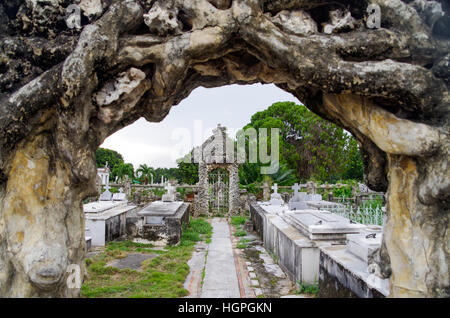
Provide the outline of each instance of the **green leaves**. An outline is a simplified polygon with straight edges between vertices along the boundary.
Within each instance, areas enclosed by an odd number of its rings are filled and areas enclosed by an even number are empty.
[[[265,110],[252,115],[251,122],[243,128],[252,127],[256,129],[263,128],[280,128],[280,171],[270,177],[279,184],[289,184],[294,179],[298,181],[306,181],[312,179],[325,182],[334,182],[341,178],[345,179],[350,178],[362,180],[363,176],[361,155],[355,139],[346,131],[330,122],[326,121],[310,111],[303,105],[298,105],[292,102],[276,102]],[[255,175],[259,168],[245,164],[240,167],[239,176],[243,185],[262,180],[261,175]],[[271,141],[268,137],[269,149]],[[290,169],[292,173],[287,173]]]

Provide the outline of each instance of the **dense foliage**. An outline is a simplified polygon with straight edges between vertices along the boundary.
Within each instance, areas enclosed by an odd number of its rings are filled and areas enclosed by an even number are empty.
[[[111,170],[117,165],[120,163],[124,163],[124,161],[122,155],[116,151],[104,148],[98,148],[96,152],[95,152],[97,167],[104,167],[108,162],[108,165]]]
[[[298,105],[292,102],[279,102],[273,104],[267,109],[253,115],[249,124],[245,126],[244,130],[252,127],[256,129],[263,128],[280,128],[279,140],[280,150],[280,170],[271,176],[272,180],[280,184],[290,184],[296,180],[303,182],[309,180],[315,180],[325,182],[335,182],[341,179],[355,179],[362,180],[363,176],[361,155],[356,140],[349,134],[341,128],[321,118],[310,111],[304,105]],[[262,180],[258,164],[243,164],[240,169],[240,178],[244,184]],[[271,144],[270,135],[268,131],[268,149]]]

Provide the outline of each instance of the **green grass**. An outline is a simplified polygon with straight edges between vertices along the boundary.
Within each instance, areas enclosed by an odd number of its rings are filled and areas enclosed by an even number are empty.
[[[240,230],[236,230],[234,234],[234,236],[239,237],[246,236],[247,234],[248,233],[244,230],[242,229],[238,229]]]
[[[130,241],[112,242],[107,244],[105,251],[86,260],[88,275],[81,289],[83,297],[112,297],[149,298],[176,298],[186,296],[189,292],[182,286],[190,270],[187,262],[191,258],[195,243],[198,241],[210,238],[212,233],[212,226],[203,219],[192,219],[189,225],[184,228],[180,245],[176,246],[169,246],[164,250],[152,250],[153,245],[149,244],[135,243]],[[119,269],[106,265],[109,261],[126,256],[127,252],[139,252],[155,254],[155,257],[144,261],[139,271],[128,269]]]
[[[248,247],[247,243],[251,241],[250,240],[245,238],[242,238],[239,242],[236,247],[240,249],[244,249]]]
[[[231,224],[236,227],[238,227],[242,225],[247,221],[247,217],[243,216],[232,216],[231,219]]]
[[[305,283],[301,283],[303,284],[300,284],[299,288],[296,293],[299,294],[306,294],[317,295],[319,290],[318,285],[317,283],[311,284]]]

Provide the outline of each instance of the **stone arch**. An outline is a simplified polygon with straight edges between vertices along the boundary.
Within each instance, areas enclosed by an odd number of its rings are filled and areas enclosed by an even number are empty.
[[[84,273],[84,226],[81,200],[96,193],[94,151],[106,137],[141,117],[153,122],[161,121],[170,110],[198,86],[215,87],[229,84],[272,83],[294,95],[313,111],[350,131],[361,144],[364,154],[366,181],[372,189],[388,191],[387,219],[384,240],[382,272],[388,275],[391,267],[391,296],[449,296],[449,179],[449,57],[448,34],[432,30],[435,20],[449,15],[447,3],[438,1],[371,0],[367,1],[302,1],[228,0],[153,1],[129,0],[116,1],[104,8],[81,6],[83,16],[81,28],[69,30],[58,22],[60,13],[64,12],[63,1],[53,0],[41,3],[13,1],[1,5],[2,55],[1,69],[7,71],[1,82],[0,137],[0,296],[78,296],[79,289],[69,289],[66,285],[68,264],[78,264]],[[365,26],[368,3],[378,5],[381,10],[381,28],[371,30]],[[22,15],[12,16],[3,13],[18,10],[21,5]]]

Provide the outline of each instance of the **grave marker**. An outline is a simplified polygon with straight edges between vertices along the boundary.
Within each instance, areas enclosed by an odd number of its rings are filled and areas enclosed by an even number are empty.
[[[281,196],[277,191],[278,191],[278,185],[275,183],[272,187],[272,188],[274,191],[271,195],[270,204],[273,205],[277,206],[281,206],[284,202]]]

